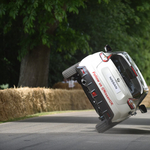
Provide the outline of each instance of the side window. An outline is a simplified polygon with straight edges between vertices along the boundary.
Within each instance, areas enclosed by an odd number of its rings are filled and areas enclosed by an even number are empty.
[[[111,59],[120,73],[125,82],[134,98],[139,98],[141,96],[140,91],[141,91],[141,87],[136,77],[136,76],[129,65],[123,57],[119,55],[113,55],[111,58]]]

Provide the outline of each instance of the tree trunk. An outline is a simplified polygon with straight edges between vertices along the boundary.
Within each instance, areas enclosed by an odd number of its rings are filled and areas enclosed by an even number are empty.
[[[48,82],[49,68],[49,64],[50,48],[42,45],[35,48],[31,51],[22,59],[21,63],[20,74],[18,86],[21,87],[19,86],[26,87],[24,86],[33,87],[48,87]]]

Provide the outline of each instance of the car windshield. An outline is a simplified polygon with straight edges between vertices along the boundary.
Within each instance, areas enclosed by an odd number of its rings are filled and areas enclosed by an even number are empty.
[[[120,73],[125,82],[129,89],[131,93],[134,98],[139,98],[141,95],[141,87],[138,80],[137,81],[136,75],[129,64],[127,62],[121,55],[112,55],[111,59]]]

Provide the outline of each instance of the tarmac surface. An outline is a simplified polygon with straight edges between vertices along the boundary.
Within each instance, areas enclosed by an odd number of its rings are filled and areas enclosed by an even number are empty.
[[[98,116],[94,110],[89,111],[82,111],[70,112],[39,117],[27,119],[21,121],[9,122],[0,124],[0,150],[150,150],[150,110],[145,114],[141,114],[140,111],[137,111],[137,115],[132,117],[103,133],[98,133],[95,128],[95,127],[99,120]]]

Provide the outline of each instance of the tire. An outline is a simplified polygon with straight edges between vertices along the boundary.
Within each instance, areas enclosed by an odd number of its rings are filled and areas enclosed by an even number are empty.
[[[118,122],[116,123],[112,123],[106,120],[102,120],[104,121],[100,121],[96,126],[96,130],[100,133],[102,133],[108,130],[118,124]]]
[[[78,63],[76,64],[75,64],[62,72],[63,77],[66,79],[68,79],[72,77],[77,74],[76,68],[77,68],[79,63]]]

